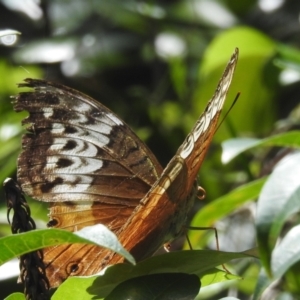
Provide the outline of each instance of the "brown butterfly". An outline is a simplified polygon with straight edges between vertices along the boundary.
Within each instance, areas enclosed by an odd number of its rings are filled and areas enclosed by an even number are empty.
[[[197,190],[197,174],[217,127],[219,117],[231,82],[238,58],[237,48],[231,58],[212,98],[192,130],[165,169],[161,167],[153,154],[122,120],[104,106],[93,99],[77,91],[61,85],[42,80],[28,79],[18,86],[35,88],[33,92],[22,92],[15,98],[14,109],[18,111],[27,110],[30,116],[24,120],[22,124],[29,124],[22,141],[23,150],[18,159],[18,180],[25,193],[36,199],[50,203],[50,216],[49,227],[59,227],[73,232],[88,226],[101,223],[116,233],[121,243],[138,261],[151,255],[163,244],[177,236],[185,223],[187,214],[193,205]],[[56,287],[69,276],[95,274],[107,265],[123,262],[123,258],[106,249],[91,245],[69,244],[44,249],[44,260],[51,287]]]

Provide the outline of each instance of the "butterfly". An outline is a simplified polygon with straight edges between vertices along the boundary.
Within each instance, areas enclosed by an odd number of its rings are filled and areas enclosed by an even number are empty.
[[[27,79],[18,87],[31,87],[34,91],[22,92],[16,96],[14,102],[15,111],[29,111],[29,116],[21,122],[27,126],[27,131],[22,139],[22,151],[18,159],[18,181],[26,194],[40,201],[49,202],[50,212],[48,226],[60,228],[74,232],[88,226],[102,223],[115,233],[122,244],[138,261],[150,256],[161,246],[180,234],[185,223],[187,214],[193,205],[198,189],[197,174],[216,130],[219,118],[234,72],[238,58],[238,49],[235,49],[213,96],[191,131],[167,166],[163,169],[150,150],[121,119],[103,105],[86,95],[62,85],[37,79]],[[108,250],[92,245],[68,244],[47,248],[43,250],[47,276],[51,287],[56,287],[70,276],[95,274],[108,265],[123,262],[123,258]]]

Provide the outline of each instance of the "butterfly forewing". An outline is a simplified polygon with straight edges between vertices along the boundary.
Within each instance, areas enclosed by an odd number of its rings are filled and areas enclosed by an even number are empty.
[[[120,212],[120,216],[129,216],[134,208],[158,177],[162,169],[154,156],[144,143],[140,141],[125,123],[104,106],[89,97],[69,88],[56,84],[40,80],[27,79],[25,84],[19,85],[35,88],[35,92],[24,92],[17,96],[15,102],[15,111],[25,110],[29,111],[29,117],[22,122],[29,125],[28,133],[24,135],[22,143],[23,149],[18,161],[18,179],[25,193],[38,200],[51,202],[51,209],[52,225],[67,228],[75,227],[79,229],[84,226],[101,222],[109,226],[114,216]],[[91,214],[87,222],[81,222],[88,214]],[[97,202],[107,204],[100,207]],[[61,202],[69,202],[63,206]]]
[[[125,123],[104,106],[85,95],[66,87],[41,80],[27,79],[25,84],[19,85],[35,88],[33,92],[22,93],[15,98],[15,111],[27,110],[30,116],[22,123],[29,124],[28,132],[23,138],[23,150],[18,161],[18,179],[24,191],[35,199],[50,202],[50,219],[49,226],[75,231],[86,226],[101,223],[106,225],[117,234],[122,244],[139,260],[152,254],[159,246],[179,234],[186,219],[186,215],[192,206],[197,189],[196,177],[209,145],[217,127],[218,120],[233,74],[238,56],[238,50],[236,50],[227,66],[214,95],[192,130],[167,167],[163,170],[150,150],[137,137]],[[97,273],[106,265],[121,262],[124,258],[95,246],[74,244],[52,247],[44,250],[44,257],[51,286],[55,287],[71,275],[89,275]]]
[[[220,80],[213,96],[208,103],[203,113],[199,118],[191,132],[187,137],[181,147],[178,149],[177,154],[184,159],[187,166],[188,174],[187,173],[188,185],[187,190],[193,185],[191,178],[194,179],[199,171],[199,170],[209,146],[217,128],[219,117],[221,112],[233,77],[238,57],[238,48],[232,56]]]

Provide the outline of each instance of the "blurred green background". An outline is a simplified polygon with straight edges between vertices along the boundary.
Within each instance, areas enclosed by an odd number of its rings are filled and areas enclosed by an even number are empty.
[[[87,94],[100,101],[127,122],[139,136],[151,149],[163,166],[171,159],[209,100],[235,47],[240,48],[240,56],[237,68],[224,111],[227,111],[237,93],[242,92],[239,100],[218,131],[199,175],[199,184],[206,189],[207,197],[203,203],[197,204],[190,217],[202,206],[229,191],[234,187],[257,177],[261,171],[259,165],[247,163],[254,158],[250,154],[225,166],[221,164],[221,153],[220,142],[232,137],[242,136],[251,137],[264,137],[284,126],[289,127],[297,123],[297,112],[293,113],[293,118],[278,125],[278,120],[287,118],[299,103],[300,77],[299,56],[300,30],[299,21],[300,1],[248,1],[219,0],[108,1],[77,0],[67,1],[11,1],[0,0],[0,179],[2,183],[7,176],[15,177],[16,160],[21,147],[22,120],[26,114],[13,112],[10,96],[18,93],[17,84],[27,77],[42,78],[67,85]],[[0,190],[0,232],[2,236],[9,233],[3,192]],[[41,227],[47,219],[47,211],[40,203],[32,202],[32,212]],[[1,35],[7,29],[19,31],[21,35],[13,36]],[[6,281],[0,281],[0,287],[8,286]],[[245,289],[242,294],[247,295]]]

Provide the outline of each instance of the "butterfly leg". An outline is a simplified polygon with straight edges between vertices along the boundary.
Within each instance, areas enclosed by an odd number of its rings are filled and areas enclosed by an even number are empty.
[[[215,234],[216,246],[217,250],[220,251],[218,235],[218,232],[216,228],[214,227],[201,227],[187,226],[186,229],[193,230],[214,230]],[[187,234],[186,235],[187,241],[190,248],[192,251],[192,246]],[[226,267],[223,263],[222,266],[222,267],[228,274],[232,274],[231,273]]]

